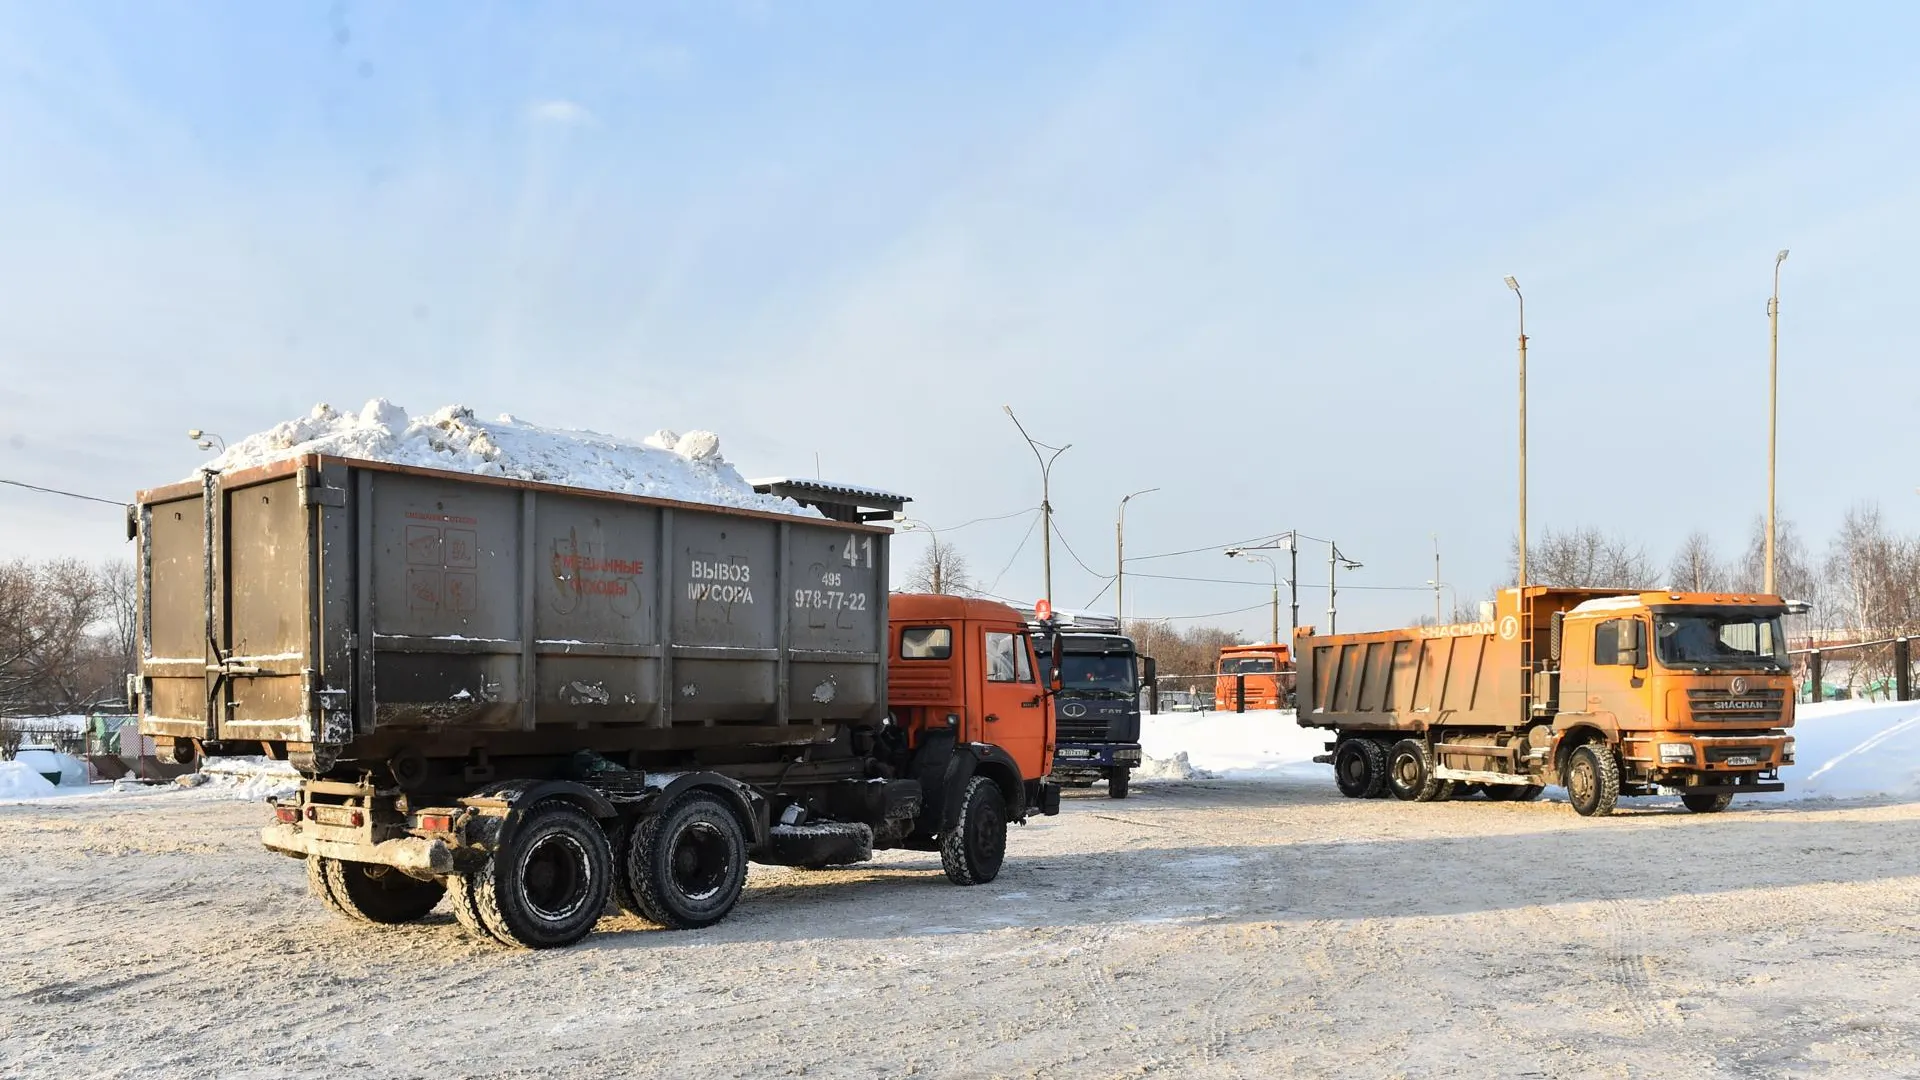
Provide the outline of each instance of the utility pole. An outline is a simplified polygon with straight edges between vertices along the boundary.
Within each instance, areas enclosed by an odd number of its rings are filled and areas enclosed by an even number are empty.
[[[1783,249],[1778,252],[1774,265],[1774,287],[1768,306],[1770,326],[1769,437],[1767,493],[1767,510],[1763,593],[1774,594],[1776,589],[1775,562],[1776,528],[1776,476],[1779,290],[1780,269],[1789,252]]]
[[[1133,497],[1161,490],[1157,487],[1134,492],[1124,496],[1119,503],[1116,520],[1116,613],[1124,629],[1125,618],[1124,595],[1124,517],[1127,504]]]
[[[1029,445],[1040,465],[1043,489],[1043,499],[1041,507],[1043,514],[1043,563],[1044,595],[1050,607],[1052,603],[1051,580],[1051,525],[1052,509],[1050,501],[1050,470],[1055,460],[1069,448],[1071,444],[1055,447],[1036,441],[1028,434],[1009,405],[1003,405],[1004,410]],[[1041,449],[1051,451],[1050,455],[1042,456]]]
[[[1435,616],[1435,626],[1444,625],[1441,603],[1441,562],[1437,534],[1433,535],[1435,571],[1433,582],[1434,588]]]
[[[1519,448],[1519,480],[1518,585],[1523,588],[1528,584],[1527,557],[1527,340],[1524,327],[1524,297],[1515,277],[1508,275],[1503,279],[1519,300],[1519,330],[1518,341],[1519,375],[1518,386],[1519,408],[1518,438]]]
[[[1363,564],[1349,559],[1341,555],[1336,542],[1328,541],[1330,550],[1329,563],[1329,617],[1328,634],[1337,633],[1337,606],[1336,602],[1337,588],[1336,570],[1342,566],[1351,571],[1361,568]]]

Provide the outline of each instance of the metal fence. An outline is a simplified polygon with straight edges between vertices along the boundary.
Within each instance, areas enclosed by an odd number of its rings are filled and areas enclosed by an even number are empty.
[[[1884,683],[1884,689],[1897,701],[1914,700],[1911,638],[1902,636],[1862,642],[1789,651],[1789,657],[1804,657],[1808,684],[1807,694],[1810,701],[1819,702],[1825,699],[1824,673],[1827,661],[1884,649],[1890,652],[1889,664],[1890,674],[1884,679],[1868,684],[1869,693]]]

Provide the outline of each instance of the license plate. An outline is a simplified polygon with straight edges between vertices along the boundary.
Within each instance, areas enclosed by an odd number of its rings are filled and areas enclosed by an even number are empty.
[[[1752,756],[1730,756],[1725,760],[1725,764],[1732,766],[1750,766],[1758,764],[1758,759]]]
[[[1056,756],[1060,758],[1079,759],[1083,759],[1092,756],[1092,751],[1081,749],[1061,749],[1057,751]]]

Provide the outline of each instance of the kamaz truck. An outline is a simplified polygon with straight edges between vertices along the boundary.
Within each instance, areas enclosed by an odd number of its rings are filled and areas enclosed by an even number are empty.
[[[1086,787],[1104,779],[1110,798],[1127,798],[1131,771],[1142,762],[1140,691],[1154,684],[1154,659],[1137,655],[1133,640],[1121,634],[1119,620],[1095,615],[1061,612],[1056,617],[1057,633],[1042,633],[1038,622],[1032,624],[1041,665],[1059,670],[1060,688],[1054,698],[1057,744],[1052,761],[1052,778],[1067,786]]]
[[[705,927],[725,917],[742,894],[748,861],[815,868],[868,860],[877,847],[937,852],[948,879],[965,886],[993,881],[1005,857],[1008,823],[1058,811],[1048,669],[1036,661],[1026,616],[1006,605],[948,596],[888,596],[888,530],[869,524],[899,509],[898,495],[791,480],[770,490],[818,510],[817,517],[745,510],[310,454],[140,493],[128,524],[138,544],[139,668],[133,688],[140,732],[177,765],[211,754],[260,754],[291,762],[304,776],[297,795],[277,802],[263,844],[303,863],[312,894],[337,913],[369,923],[410,923],[444,902],[470,934],[512,947],[568,946],[590,932],[611,903],[665,928]]]

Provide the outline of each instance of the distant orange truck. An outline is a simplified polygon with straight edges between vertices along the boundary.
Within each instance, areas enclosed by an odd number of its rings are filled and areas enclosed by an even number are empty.
[[[1564,786],[1571,806],[1584,817],[1610,814],[1619,796],[1674,792],[1692,812],[1719,812],[1738,794],[1783,791],[1778,769],[1793,763],[1793,688],[1781,618],[1804,609],[1772,595],[1566,589],[1532,586],[1499,592],[1491,621],[1316,637],[1307,627],[1296,641],[1300,694],[1299,723],[1335,732],[1319,761],[1331,764],[1343,795],[1428,801],[1477,792],[1497,801],[1534,799],[1548,785]]]
[[[1214,711],[1239,711],[1278,710],[1292,707],[1294,696],[1294,667],[1291,648],[1283,642],[1224,646],[1220,656],[1214,696]]]

